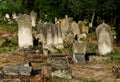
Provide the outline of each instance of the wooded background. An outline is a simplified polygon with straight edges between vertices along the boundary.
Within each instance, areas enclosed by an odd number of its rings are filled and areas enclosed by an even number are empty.
[[[74,17],[72,18],[76,21],[87,19],[88,19],[90,22],[93,14],[94,13],[95,13],[95,17],[93,23],[94,28],[92,29],[96,28],[96,26],[103,22],[103,21],[113,27],[115,27],[117,34],[117,38],[118,42],[120,39],[119,34],[120,36],[120,22],[119,24],[120,16],[120,0],[0,0],[0,18],[4,16],[7,12],[8,13],[10,14],[14,12],[23,14],[24,13],[29,14],[33,9],[36,13],[37,12],[38,19],[46,20],[45,19],[45,15],[48,15],[48,21],[54,21],[54,17],[63,18],[66,14],[70,17]]]

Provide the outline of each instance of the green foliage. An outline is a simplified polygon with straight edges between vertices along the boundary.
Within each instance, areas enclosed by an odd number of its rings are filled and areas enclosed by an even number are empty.
[[[108,54],[111,58],[112,62],[115,64],[120,64],[120,51],[114,50],[114,51]]]
[[[23,4],[15,2],[14,0],[2,0],[0,3],[0,17],[4,16],[3,15],[7,13],[18,12],[22,12],[22,8],[23,10],[22,5]]]
[[[17,41],[13,39],[14,40],[11,40],[7,38],[5,38],[2,43],[2,47],[6,47],[17,46]]]
[[[17,32],[18,28],[17,23],[15,20],[12,24],[7,24],[5,21],[1,21],[0,24],[0,26],[2,30],[3,31],[14,32],[12,33]]]

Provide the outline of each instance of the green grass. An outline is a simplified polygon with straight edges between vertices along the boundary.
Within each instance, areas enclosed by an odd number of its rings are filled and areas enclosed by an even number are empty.
[[[108,56],[112,57],[111,58],[111,62],[115,64],[120,64],[120,51],[114,50],[114,51],[108,54]]]

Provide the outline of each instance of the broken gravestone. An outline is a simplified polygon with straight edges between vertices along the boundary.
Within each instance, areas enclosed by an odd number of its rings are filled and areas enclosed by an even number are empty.
[[[18,44],[20,48],[30,48],[28,47],[33,46],[33,39],[32,32],[31,19],[29,15],[23,14],[25,15],[20,15],[17,20],[18,26]]]
[[[74,41],[73,46],[73,61],[78,64],[82,65],[86,63],[85,57],[86,51],[86,40],[85,42],[82,36],[82,38],[78,37],[81,35],[78,36],[77,34],[76,39],[78,39]]]
[[[63,56],[58,57],[60,56],[49,56],[48,59],[48,63],[50,63],[52,67],[51,74],[52,77],[59,77],[63,78],[72,79],[72,72],[69,66],[69,62],[67,57]]]
[[[27,76],[31,75],[32,69],[32,67],[31,62],[28,61],[14,66],[7,66],[3,67],[3,71],[5,75],[27,75]]]
[[[111,27],[108,25],[104,23],[100,24],[96,29],[96,33],[98,42],[98,51],[100,55],[106,55],[106,54],[111,52],[113,49],[113,45],[112,47],[113,40],[112,36]]]

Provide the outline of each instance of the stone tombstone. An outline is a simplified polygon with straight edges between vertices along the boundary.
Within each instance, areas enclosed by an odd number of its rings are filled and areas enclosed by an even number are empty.
[[[103,23],[97,26],[96,31],[97,38],[98,42],[98,51],[100,55],[106,55],[106,54],[111,52],[113,49],[113,45],[112,47],[113,40],[112,36],[111,27],[103,22]]]
[[[48,54],[48,50],[49,51],[53,53],[54,52],[53,45],[54,40],[53,33],[53,29],[52,31],[53,25],[51,22],[45,22],[43,25],[43,52],[46,56]]]
[[[58,43],[58,33],[57,26],[54,24],[52,27],[53,39],[53,45],[57,45]]]
[[[15,20],[17,19],[17,15],[16,12],[13,12],[12,15],[12,19]]]
[[[68,30],[68,29],[70,26],[68,15],[67,16],[66,14],[64,19],[60,19],[61,26],[62,34],[63,39],[65,39],[66,33]]]
[[[76,39],[73,44],[73,61],[76,63],[81,65],[86,63],[85,57],[86,51],[86,42],[83,38],[82,36],[81,38],[79,33],[77,36],[76,34]],[[79,35],[79,36],[78,37],[78,35]]]
[[[80,30],[78,25],[74,20],[71,24],[71,27],[70,28],[74,36],[74,37],[78,34],[80,34]]]
[[[30,76],[33,68],[32,67],[31,62],[27,61],[13,66],[7,66],[3,67],[3,71],[5,75],[23,75]]]
[[[89,21],[87,19],[84,19],[83,23],[82,21],[82,28],[81,29],[82,33],[84,33],[88,34],[89,30]]]
[[[7,23],[8,22],[11,21],[10,16],[8,13],[6,13],[4,19]]]
[[[43,23],[40,21],[42,20],[40,20],[37,25],[37,31],[36,40],[38,40],[38,42],[43,43]]]
[[[30,14],[32,21],[31,23],[34,28],[36,25],[37,13],[33,11],[31,11]]]
[[[31,21],[31,17],[29,15],[23,14],[24,15],[20,15],[17,20],[18,26],[18,44],[20,48],[30,48],[28,47],[33,46],[33,41],[32,30]]]
[[[62,34],[60,24],[59,22],[56,22],[55,26],[56,32],[58,34],[54,34],[56,35],[56,39],[58,40],[54,40],[57,41],[57,45],[55,46],[57,49],[61,49],[65,47],[63,45],[63,41]],[[54,32],[53,31],[53,33],[54,33]],[[54,38],[55,38],[55,37],[54,36]],[[55,43],[56,42],[54,42],[54,43]]]

